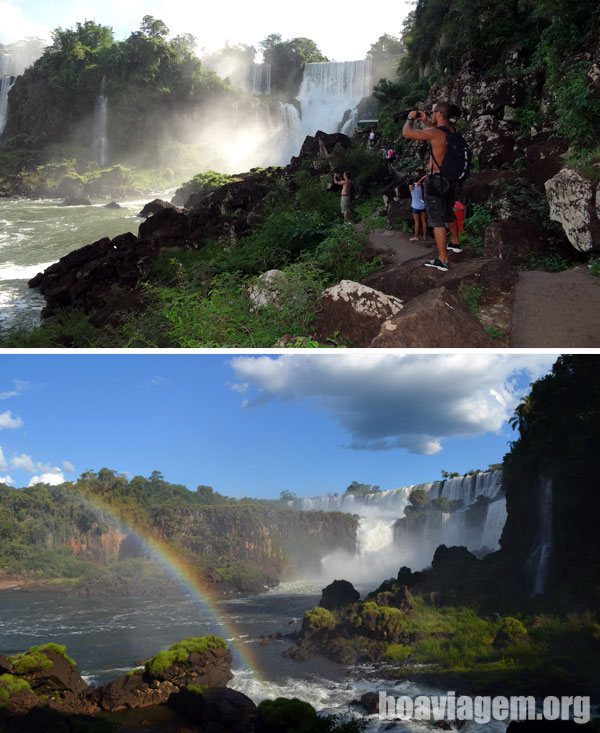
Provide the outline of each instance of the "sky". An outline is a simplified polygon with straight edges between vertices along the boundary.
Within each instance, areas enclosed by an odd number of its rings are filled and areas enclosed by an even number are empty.
[[[277,498],[281,491],[293,491],[299,496],[313,496],[342,491],[353,481],[379,485],[383,490],[440,479],[442,470],[465,472],[501,461],[515,435],[507,422],[530,383],[549,371],[556,355],[469,353],[425,355],[388,353],[339,353],[331,354],[92,354],[0,354],[0,482],[20,488],[42,481],[53,484],[76,479],[82,472],[106,467],[131,477],[160,471],[167,481],[183,484],[192,490],[203,483],[228,496]]]
[[[384,33],[398,36],[411,5],[406,1],[379,0],[375,8],[353,0],[345,3],[325,3],[315,0],[305,0],[298,4],[270,0],[211,2],[204,0],[194,3],[184,0],[172,0],[167,3],[156,0],[68,0],[0,0],[0,43],[10,43],[28,36],[50,37],[50,32],[57,27],[74,27],[76,22],[92,20],[112,27],[118,39],[122,39],[138,28],[143,15],[151,15],[164,21],[173,34],[192,33],[197,39],[199,48],[211,52],[229,44],[245,43],[257,47],[259,42],[271,33],[281,33],[284,39],[302,36],[313,39],[325,55],[334,61],[362,60],[371,45]]]

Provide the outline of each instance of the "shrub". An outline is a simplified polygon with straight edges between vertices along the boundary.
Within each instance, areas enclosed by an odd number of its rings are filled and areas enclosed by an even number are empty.
[[[28,682],[23,679],[10,674],[2,674],[0,677],[0,707],[6,705],[10,700],[14,694],[25,691],[33,692]]]
[[[379,261],[368,261],[366,255],[366,248],[368,244],[368,236],[363,232],[359,232],[352,226],[341,224],[332,228],[326,238],[319,244],[311,255],[316,264],[324,273],[326,284],[337,283],[344,279],[355,280],[360,280],[379,266]]]
[[[305,628],[312,632],[323,630],[333,630],[336,625],[336,618],[332,612],[322,607],[315,607],[305,612],[303,626]]]

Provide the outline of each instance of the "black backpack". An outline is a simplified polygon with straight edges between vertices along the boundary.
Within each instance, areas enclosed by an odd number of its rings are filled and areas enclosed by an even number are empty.
[[[441,126],[436,129],[442,130],[446,135],[447,148],[446,154],[440,167],[433,155],[432,151],[432,158],[440,170],[441,175],[451,182],[462,182],[469,176],[471,167],[472,157],[472,152],[462,136],[458,131],[453,132],[445,126]]]

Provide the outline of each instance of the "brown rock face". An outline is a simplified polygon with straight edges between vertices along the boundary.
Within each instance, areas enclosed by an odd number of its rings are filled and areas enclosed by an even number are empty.
[[[520,220],[512,217],[505,220],[494,222],[486,231],[484,242],[485,257],[499,258],[512,265],[518,265],[524,262],[532,255],[538,255],[543,253],[547,247],[547,235],[541,227],[532,222]]]
[[[321,310],[318,317],[316,331],[318,339],[324,341],[335,336],[351,341],[354,346],[367,347],[379,331],[382,323],[402,309],[402,302],[397,298],[386,295],[370,287],[348,280],[342,282],[324,291],[322,295]]]
[[[517,270],[507,262],[494,258],[477,258],[465,259],[468,255],[467,251],[450,258],[450,270],[443,273],[435,269],[423,266],[427,258],[417,259],[376,271],[363,280],[364,284],[381,292],[408,301],[430,290],[441,287],[455,292],[461,285],[484,287],[483,300],[490,301],[499,293],[510,292],[516,282]]]
[[[485,332],[482,326],[466,307],[450,292],[445,287],[440,287],[415,298],[409,302],[401,314],[387,321],[382,325],[380,333],[371,343],[372,348],[494,348],[494,341]]]
[[[76,694],[82,693],[88,687],[82,678],[77,667],[67,660],[65,656],[59,652],[52,649],[46,649],[43,654],[53,663],[49,669],[38,669],[26,676],[34,692],[41,694],[51,694],[55,692],[70,692]]]

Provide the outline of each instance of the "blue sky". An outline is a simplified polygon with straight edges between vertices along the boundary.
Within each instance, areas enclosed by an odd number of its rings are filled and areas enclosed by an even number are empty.
[[[82,471],[107,467],[132,476],[160,470],[167,480],[193,488],[204,483],[227,495],[277,497],[283,489],[305,496],[342,491],[354,480],[377,484],[386,489],[439,478],[442,469],[462,472],[500,461],[514,436],[506,421],[531,381],[550,369],[555,355],[482,354],[414,355],[347,353],[230,356],[223,354],[4,354],[0,355],[0,481],[20,488],[41,479],[51,483],[75,479]]]
[[[403,20],[410,8],[409,3],[389,0],[380,0],[375,10],[367,6],[352,3],[344,5],[305,0],[300,6],[275,0],[256,0],[252,3],[239,0],[229,0],[225,3],[189,2],[185,0],[172,0],[168,3],[151,0],[57,0],[0,0],[0,43],[13,42],[29,35],[47,37],[56,26],[74,27],[75,23],[90,19],[113,27],[117,38],[123,38],[138,27],[143,16],[148,14],[163,20],[174,34],[189,32],[196,36],[199,46],[211,51],[221,48],[228,42],[232,45],[246,43],[255,46],[270,33],[280,32],[284,38],[303,36],[313,39],[327,56],[338,61],[363,59],[370,46],[384,33],[399,35]]]

